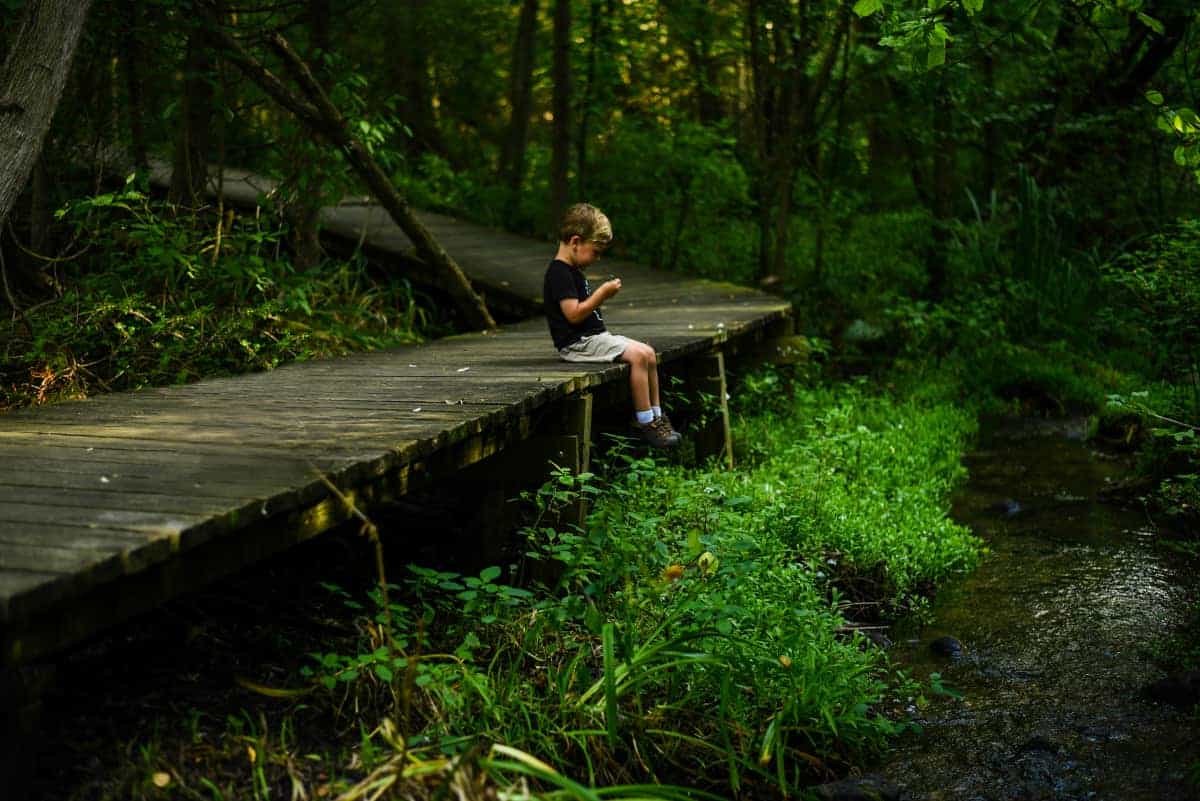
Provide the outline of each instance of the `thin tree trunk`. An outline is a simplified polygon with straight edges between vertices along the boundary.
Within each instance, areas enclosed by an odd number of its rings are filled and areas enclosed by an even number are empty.
[[[932,245],[929,261],[929,282],[926,296],[934,300],[941,300],[946,289],[949,236],[948,224],[952,215],[954,145],[951,114],[953,109],[946,71],[941,70],[941,78],[935,86],[933,133],[933,214]]]
[[[469,326],[476,328],[494,328],[496,324],[481,297],[474,291],[462,270],[414,215],[407,201],[395,188],[390,179],[362,143],[351,132],[346,120],[332,103],[308,67],[282,36],[277,34],[270,40],[292,76],[302,88],[303,97],[293,92],[228,34],[218,30],[215,35],[237,66],[276,101],[328,141],[341,149],[348,162],[396,223],[414,243],[417,253],[430,267],[439,272],[446,288]]]
[[[816,231],[814,248],[813,283],[819,286],[824,276],[824,249],[826,230],[828,223],[828,209],[832,196],[833,181],[839,178],[841,167],[842,155],[845,149],[842,142],[845,131],[845,116],[851,45],[851,36],[849,30],[842,44],[842,68],[836,103],[837,110],[831,157],[831,164],[826,174],[822,175],[818,165],[817,177],[821,187],[820,198],[820,207],[817,211]]]
[[[90,0],[26,0],[24,12],[0,71],[0,153],[4,154],[0,161],[0,225],[4,222],[25,185],[40,153],[44,139],[60,99],[90,6]]]
[[[590,0],[590,31],[587,70],[580,106],[580,117],[578,137],[576,144],[577,157],[576,180],[578,197],[586,197],[587,146],[592,105],[596,102],[596,86],[598,49],[601,41],[600,28],[601,15],[600,4],[603,0]]]
[[[570,149],[570,101],[571,93],[570,48],[571,6],[570,0],[555,0],[553,74],[553,126],[551,164],[551,230],[555,230],[567,206],[569,197],[568,168]]]
[[[124,18],[124,29],[122,35],[121,63],[124,69],[128,103],[127,114],[135,166],[140,169],[145,169],[148,165],[148,153],[143,119],[145,112],[142,77],[145,69],[142,58],[142,48],[139,38],[143,17],[140,0],[125,0],[122,7]]]
[[[207,162],[214,102],[212,75],[215,70],[215,62],[212,47],[202,21],[198,22],[189,32],[184,63],[184,80],[183,99],[174,153],[172,177],[169,194],[172,203],[192,207],[199,206],[207,181]],[[219,3],[214,10],[218,19],[223,11]]]
[[[992,113],[988,113],[983,129],[983,183],[980,201],[983,208],[990,208],[990,199],[995,189],[997,177],[996,164],[1000,144],[997,124]],[[995,72],[994,60],[990,52],[984,54],[984,74],[988,108],[996,109]]]
[[[30,230],[30,249],[35,253],[43,255],[49,252],[50,235],[53,219],[49,172],[47,168],[47,160],[44,152],[34,168],[31,185]]]
[[[296,268],[302,271],[308,271],[318,266],[325,254],[320,242],[319,231],[320,213],[323,201],[320,192],[309,189],[322,183],[325,172],[320,164],[296,164],[290,181],[294,189],[284,207],[283,212],[289,226],[289,240]],[[329,0],[309,0],[308,7],[310,47],[308,58],[318,80],[327,87],[329,78],[323,61],[332,47],[330,31],[331,13]],[[295,140],[308,140],[315,137],[311,132],[302,130],[296,134]]]
[[[332,52],[332,45],[331,26],[332,12],[330,0],[309,0],[308,9],[310,34],[313,51],[323,54],[328,54]],[[324,65],[318,62],[317,67],[318,76],[326,72]]]
[[[697,79],[696,91],[698,120],[703,125],[714,125],[722,121],[725,113],[720,94],[719,81],[719,64],[712,54],[712,32],[711,15],[706,15],[701,39],[698,45],[689,49],[689,59],[693,64]]]
[[[421,25],[429,0],[405,0],[396,20],[400,25],[397,47],[394,49],[399,90],[402,100],[400,109],[403,121],[412,132],[413,138],[410,149],[413,155],[431,152],[448,159],[450,155],[441,134],[433,104],[434,93],[429,74],[429,45]]]
[[[515,212],[519,205],[518,196],[524,177],[524,166],[527,147],[529,123],[532,106],[532,79],[538,6],[538,0],[524,0],[519,18],[517,35],[513,53],[511,89],[511,101],[512,113],[503,161],[510,193],[509,211],[511,220],[515,218]]]

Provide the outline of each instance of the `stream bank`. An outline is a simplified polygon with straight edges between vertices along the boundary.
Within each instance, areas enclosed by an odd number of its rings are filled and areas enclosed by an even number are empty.
[[[976,572],[942,591],[933,607],[934,622],[913,637],[900,637],[892,655],[922,680],[935,672],[963,698],[938,696],[916,714],[924,733],[903,738],[876,769],[908,799],[969,801],[1032,800],[1182,801],[1200,798],[1200,788],[1188,782],[1188,771],[1200,758],[1194,715],[1148,699],[1143,689],[1165,675],[1146,652],[1152,644],[1186,624],[1198,591],[1195,564],[1161,544],[1153,522],[1142,510],[1118,508],[1098,501],[1099,491],[1131,471],[1123,458],[1096,451],[1085,441],[1086,421],[1005,420],[985,427],[976,450],[967,459],[971,479],[955,498],[953,516],[985,539],[989,552]]]

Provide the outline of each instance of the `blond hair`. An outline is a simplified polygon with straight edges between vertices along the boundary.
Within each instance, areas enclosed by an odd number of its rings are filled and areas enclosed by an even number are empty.
[[[597,208],[587,203],[578,203],[567,209],[562,218],[559,228],[560,241],[565,243],[575,236],[579,236],[582,240],[592,242],[603,248],[608,246],[612,239],[612,228],[608,217]]]

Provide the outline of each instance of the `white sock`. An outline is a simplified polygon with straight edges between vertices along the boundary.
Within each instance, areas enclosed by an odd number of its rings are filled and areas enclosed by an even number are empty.
[[[655,417],[653,410],[646,410],[644,411],[635,411],[637,421],[639,425],[646,425],[653,421]]]
[[[651,412],[653,413],[653,417],[656,419],[662,416],[662,412],[661,407],[657,406],[651,406]]]

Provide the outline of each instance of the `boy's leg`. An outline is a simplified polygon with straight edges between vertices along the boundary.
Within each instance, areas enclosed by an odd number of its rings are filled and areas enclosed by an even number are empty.
[[[648,392],[651,406],[656,408],[661,406],[656,358],[651,351],[653,362],[648,369]]]
[[[621,359],[630,365],[630,375],[631,391],[638,427],[642,437],[656,447],[673,447],[680,442],[680,435],[672,429],[664,417],[653,409],[652,404],[657,405],[658,398],[657,361],[655,351],[649,346],[632,340],[630,344],[622,354]]]
[[[647,412],[651,409],[650,374],[646,353],[647,349],[642,343],[632,342],[621,355],[620,360],[630,365],[630,383],[632,400],[635,412]]]

